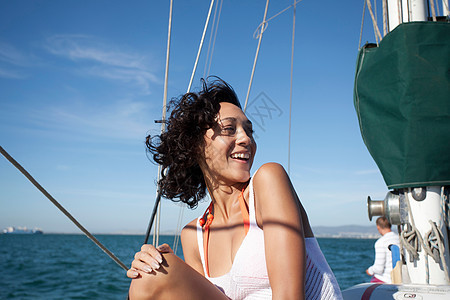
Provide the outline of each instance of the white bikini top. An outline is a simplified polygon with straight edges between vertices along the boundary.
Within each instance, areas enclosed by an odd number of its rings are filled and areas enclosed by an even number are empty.
[[[234,300],[243,299],[271,299],[272,293],[268,277],[265,258],[263,230],[258,227],[256,220],[254,198],[252,180],[250,180],[249,187],[249,219],[250,223],[249,230],[237,252],[229,272],[219,277],[212,277],[204,276],[208,279],[220,289],[229,297]],[[203,246],[203,235],[202,228],[199,223],[200,217],[197,221],[197,238],[200,255],[205,275],[207,273],[205,266],[205,262]]]
[[[255,206],[253,184],[253,177],[249,184],[249,217],[250,225],[249,230],[237,252],[229,272],[219,277],[214,277],[204,276],[225,293],[225,295],[234,300],[272,299],[272,292],[269,281],[265,259],[264,234],[262,229],[258,227],[256,220]],[[337,282],[332,272],[321,251],[317,241],[314,237],[305,238],[306,260],[305,299],[343,299]],[[197,236],[198,246],[203,267],[204,274],[208,274],[205,265],[203,242],[203,232],[199,222],[202,217],[199,217],[197,221]]]

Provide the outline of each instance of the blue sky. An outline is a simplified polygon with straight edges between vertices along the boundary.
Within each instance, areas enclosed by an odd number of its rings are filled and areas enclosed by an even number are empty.
[[[156,166],[147,158],[144,145],[145,135],[158,133],[160,129],[154,120],[161,119],[169,5],[169,1],[25,1],[1,1],[0,9],[0,145],[18,161],[68,210],[89,230],[95,233],[144,233],[155,199]],[[353,81],[362,15],[363,1],[304,0],[297,5],[293,91],[291,155],[290,175],[313,226],[357,224],[368,225],[366,198],[383,199],[387,189],[381,175],[363,143],[353,105]],[[265,162],[276,161],[287,167],[288,157],[289,91],[292,23],[292,9],[270,21],[264,35],[249,101],[248,115],[256,124],[258,150],[253,171]],[[219,76],[231,84],[244,104],[257,44],[253,34],[263,18],[265,0],[253,1],[227,1],[223,3],[209,74]],[[46,232],[78,232],[77,228],[68,220],[4,158],[0,156],[0,228],[11,226],[40,227]],[[187,89],[210,1],[174,1],[171,57],[168,97],[180,96]],[[162,232],[174,231],[180,207],[163,199]],[[209,30],[193,85],[195,91],[205,73],[210,34]],[[291,1],[270,2],[268,13],[269,18],[290,5]],[[206,202],[194,211],[184,210],[183,224],[203,213]],[[371,23],[365,23],[362,41],[374,42]],[[264,102],[274,110],[261,119],[256,111]]]

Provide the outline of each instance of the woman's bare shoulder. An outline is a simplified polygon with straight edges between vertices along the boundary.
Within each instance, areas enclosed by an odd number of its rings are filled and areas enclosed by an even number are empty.
[[[255,172],[253,180],[256,186],[264,186],[267,184],[273,183],[281,179],[285,180],[289,180],[288,176],[284,168],[281,164],[273,162],[269,162],[271,163],[265,163]]]
[[[183,240],[187,240],[191,241],[194,236],[196,236],[197,224],[197,219],[194,219],[186,225],[184,227],[182,230],[181,235],[181,239],[183,243]]]

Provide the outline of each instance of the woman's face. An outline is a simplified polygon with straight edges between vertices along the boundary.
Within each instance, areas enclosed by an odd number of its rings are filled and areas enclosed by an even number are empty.
[[[252,135],[253,131],[252,124],[247,118],[240,108],[230,103],[222,102],[220,105],[220,109],[216,119],[218,123],[212,128],[208,129],[205,135],[204,160],[204,164],[202,163],[202,169],[205,175],[213,180],[218,180],[219,182],[231,185],[248,181],[250,178],[250,171],[256,151],[256,144]]]

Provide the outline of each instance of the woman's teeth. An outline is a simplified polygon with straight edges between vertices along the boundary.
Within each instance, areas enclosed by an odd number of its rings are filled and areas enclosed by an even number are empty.
[[[249,159],[250,156],[249,153],[233,153],[231,156],[231,158],[238,159],[245,159],[245,160]]]

